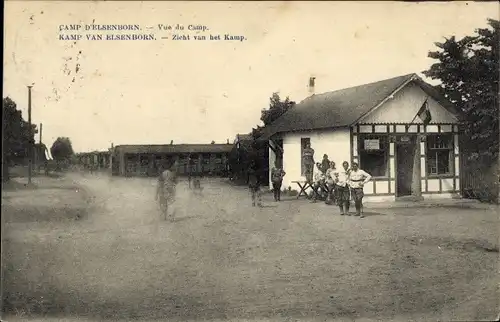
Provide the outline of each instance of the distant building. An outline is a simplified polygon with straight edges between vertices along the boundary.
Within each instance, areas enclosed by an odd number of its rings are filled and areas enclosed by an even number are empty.
[[[164,145],[119,145],[114,148],[112,154],[112,166],[114,175],[125,176],[157,176],[161,164],[178,160],[178,168],[177,170],[180,175],[186,175],[190,172],[193,175],[209,175],[222,176],[228,174],[228,156],[233,147],[233,144],[180,144],[174,145],[173,143]]]
[[[321,94],[312,95],[301,102],[264,129],[264,133],[259,139],[268,140],[270,146],[269,153],[269,163],[271,167],[277,156],[283,158],[283,165],[287,174],[284,179],[284,187],[298,188],[293,182],[305,180],[302,152],[308,142],[315,151],[315,161],[320,161],[325,153],[341,169],[343,161],[358,162],[361,168],[373,176],[373,180],[364,187],[368,200],[393,200],[398,197],[413,196],[421,198],[450,197],[459,194],[460,182],[459,112],[450,102],[414,73],[377,82]],[[424,109],[430,116],[429,122],[424,122],[417,114]],[[276,153],[278,145],[284,153]]]
[[[103,169],[109,169],[111,166],[111,155],[110,151],[94,151],[92,152],[77,153],[76,156],[78,164],[86,169],[98,170]]]

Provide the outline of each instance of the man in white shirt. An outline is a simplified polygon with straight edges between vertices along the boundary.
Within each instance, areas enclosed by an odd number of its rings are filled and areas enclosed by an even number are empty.
[[[318,194],[322,192],[321,188],[325,183],[325,175],[322,170],[322,166],[320,162],[316,163],[316,165],[317,169],[314,175],[314,184],[312,185],[313,191],[313,198],[312,202],[316,202]]]
[[[336,197],[337,203],[339,207],[341,215],[349,215],[350,201],[350,194],[348,182],[350,169],[349,168],[349,164],[346,160],[342,164],[342,169],[336,170],[334,174],[335,178],[336,186]]]
[[[364,217],[361,211],[362,209],[362,200],[364,196],[363,186],[371,180],[371,175],[364,171],[358,168],[358,164],[353,162],[351,171],[349,173],[349,183],[355,204],[356,210],[356,216]]]

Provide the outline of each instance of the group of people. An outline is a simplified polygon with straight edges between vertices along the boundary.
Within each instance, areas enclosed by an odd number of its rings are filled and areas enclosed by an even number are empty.
[[[302,159],[305,166],[305,174],[307,183],[313,188],[312,202],[316,202],[320,190],[326,191],[326,203],[336,202],[339,207],[341,215],[349,215],[351,195],[354,202],[356,210],[355,216],[364,217],[362,201],[364,196],[363,186],[371,180],[371,175],[360,169],[358,164],[354,162],[350,168],[348,161],[343,161],[341,169],[337,169],[335,162],[329,160],[328,155],[324,154],[322,162],[314,163],[314,151],[308,143],[304,149]],[[275,201],[280,201],[281,188],[285,172],[277,160],[275,166],[271,171],[271,179],[273,187]],[[314,165],[316,165],[316,173],[314,170]]]
[[[308,144],[304,150],[303,159],[305,166],[306,182],[314,189],[313,194],[312,201],[316,203],[320,188],[326,192],[326,202],[331,203],[335,202],[339,207],[341,215],[350,215],[349,211],[351,196],[354,201],[356,211],[355,216],[364,217],[362,210],[363,207],[362,202],[364,195],[363,186],[371,180],[371,175],[360,169],[358,164],[354,162],[350,167],[348,161],[343,161],[341,169],[337,169],[335,162],[329,160],[328,155],[324,154],[322,162],[314,163],[314,150]],[[156,198],[159,202],[163,214],[167,217],[167,212],[169,207],[175,200],[175,190],[177,182],[177,162],[175,162],[168,167],[164,167],[160,173],[156,194]],[[260,188],[260,182],[258,168],[256,162],[252,162],[249,167],[248,174],[248,183],[251,195],[252,202],[252,206],[262,206]],[[280,160],[276,160],[275,165],[271,171],[271,177],[274,200],[278,203],[281,199],[281,191],[283,180],[286,174],[281,164]],[[201,190],[199,179],[194,179],[194,190]],[[191,189],[191,182],[193,178],[189,176],[188,181]],[[316,165],[316,173],[314,170],[314,165]]]
[[[350,168],[348,161],[343,161],[341,169],[337,169],[335,162],[329,161],[329,168],[325,169],[325,165],[321,163],[317,163],[317,171],[314,180],[311,184],[313,188],[313,202],[317,202],[318,190],[322,188],[326,189],[326,203],[336,202],[339,207],[341,215],[350,215],[349,211],[351,196],[354,201],[356,211],[355,215],[364,218],[362,201],[364,196],[363,186],[371,180],[371,175],[360,169],[358,164],[354,162]],[[325,155],[325,160],[329,157]]]
[[[350,202],[351,196],[354,201],[356,212],[355,216],[364,217],[362,210],[363,206],[362,202],[364,195],[363,186],[371,180],[371,175],[365,171],[360,169],[357,163],[353,162],[351,168],[346,160],[342,163],[342,169],[336,169],[336,163],[328,160],[328,155],[325,154],[321,163],[316,163],[317,171],[313,180],[314,164],[315,166],[314,155],[315,151],[311,147],[309,142],[305,147],[302,155],[302,159],[305,166],[306,181],[312,186],[314,191],[313,202],[316,201],[317,192],[321,187],[325,187],[327,192],[327,202],[335,200],[339,207],[341,215],[349,215]]]

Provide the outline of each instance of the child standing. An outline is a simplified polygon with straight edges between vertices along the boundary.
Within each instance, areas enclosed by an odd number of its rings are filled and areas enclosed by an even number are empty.
[[[280,201],[281,189],[283,178],[286,174],[285,172],[280,165],[280,163],[277,159],[275,162],[275,166],[272,170],[271,173],[271,177],[273,189],[274,196],[275,202]]]

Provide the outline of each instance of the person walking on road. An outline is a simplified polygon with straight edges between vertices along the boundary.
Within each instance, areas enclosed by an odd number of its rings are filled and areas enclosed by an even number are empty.
[[[363,188],[365,184],[371,180],[371,175],[364,171],[360,169],[357,163],[353,163],[351,171],[349,173],[349,183],[355,204],[356,210],[356,216],[361,216],[359,217],[364,218],[363,211],[363,207],[362,200],[364,196]]]
[[[274,196],[274,200],[277,202],[280,201],[281,192],[281,188],[283,180],[283,178],[286,174],[286,173],[282,168],[280,165],[279,159],[275,161],[275,166],[271,171],[271,177],[273,189]]]
[[[259,174],[257,165],[255,161],[252,161],[248,170],[248,181],[249,189],[251,194],[252,206],[255,206],[262,207],[261,199],[260,182]]]
[[[175,202],[176,193],[177,175],[177,160],[169,167],[168,166],[159,174],[155,200],[156,199],[159,203],[160,209],[165,220],[166,220],[169,215],[168,212],[169,207]],[[173,216],[173,211],[170,215]]]

